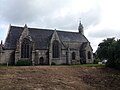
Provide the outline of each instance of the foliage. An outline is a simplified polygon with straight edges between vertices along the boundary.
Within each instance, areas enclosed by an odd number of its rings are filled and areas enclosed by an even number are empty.
[[[16,64],[16,66],[31,66],[32,65],[32,61],[28,60],[18,60]]]
[[[104,41],[102,42],[98,45],[97,54],[97,58],[98,56],[101,60],[105,59],[108,59],[109,58],[109,54],[108,49],[110,49],[111,45],[115,42],[115,38],[107,38],[106,40],[102,40]]]
[[[107,38],[106,40],[102,40],[104,41],[102,42],[98,45],[98,48],[96,52],[97,52],[97,58],[100,58],[102,60],[106,59],[109,61],[106,63],[106,67],[107,66],[115,68],[120,69],[120,40],[115,40],[115,38]]]
[[[54,62],[52,62],[51,65],[56,65],[56,63]]]
[[[63,63],[60,65],[69,65],[67,63]]]
[[[97,63],[101,61],[100,60],[99,58],[96,58],[93,63],[95,64],[99,64]]]

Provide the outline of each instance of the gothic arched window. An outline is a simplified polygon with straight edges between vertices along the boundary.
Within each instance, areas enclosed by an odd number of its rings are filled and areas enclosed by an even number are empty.
[[[22,42],[21,47],[21,58],[30,58],[32,52],[32,48],[30,44],[30,41],[28,39],[24,39]]]
[[[91,53],[92,52],[88,51],[88,59],[91,59]]]
[[[75,60],[75,52],[72,52],[72,60]]]
[[[60,56],[60,54],[59,43],[56,39],[54,42],[53,40],[52,51],[52,57],[55,58],[59,58]]]

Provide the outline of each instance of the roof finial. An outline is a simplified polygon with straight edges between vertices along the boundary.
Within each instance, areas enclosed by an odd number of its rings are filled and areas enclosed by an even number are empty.
[[[27,28],[27,24],[26,25],[25,23],[24,28]]]
[[[1,39],[1,44],[2,46],[3,42]]]

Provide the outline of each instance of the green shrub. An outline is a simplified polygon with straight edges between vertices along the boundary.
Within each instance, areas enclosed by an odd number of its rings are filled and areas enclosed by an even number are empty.
[[[61,63],[61,65],[69,65],[66,63]]]
[[[98,62],[102,61],[98,58],[96,59],[95,59],[93,63],[96,64],[98,64]]]
[[[16,64],[16,66],[31,66],[32,65],[32,61],[28,60],[18,60]]]
[[[54,62],[52,62],[51,65],[56,65],[56,63]]]

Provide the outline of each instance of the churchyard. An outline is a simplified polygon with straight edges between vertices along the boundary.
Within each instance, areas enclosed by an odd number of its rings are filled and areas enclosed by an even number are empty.
[[[0,90],[120,90],[120,71],[102,66],[94,65],[72,65],[68,66],[7,66],[0,66]]]

